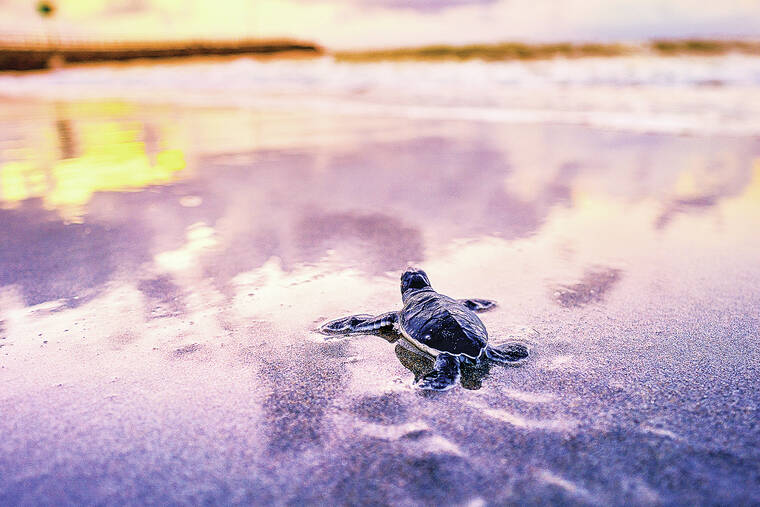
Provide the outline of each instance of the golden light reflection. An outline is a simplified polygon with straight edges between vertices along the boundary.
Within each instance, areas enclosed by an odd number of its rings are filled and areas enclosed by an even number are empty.
[[[754,161],[752,172],[752,178],[746,190],[743,195],[750,201],[756,205],[760,204],[760,157]]]
[[[176,149],[166,149],[157,153],[152,158],[147,152],[145,143],[141,141],[141,129],[134,123],[92,121],[79,125],[75,142],[82,155],[66,157],[75,153],[74,142],[66,136],[59,134],[63,158],[48,165],[30,156],[25,160],[14,160],[0,164],[0,200],[4,205],[12,207],[21,201],[31,198],[42,198],[46,209],[57,209],[66,219],[75,220],[81,213],[81,208],[90,201],[94,193],[105,191],[125,191],[141,189],[147,186],[167,183],[176,179],[176,173],[186,167],[183,151]],[[57,124],[68,124],[65,120]],[[65,130],[74,129],[69,125]],[[13,153],[6,152],[5,157]]]
[[[679,174],[675,186],[675,192],[678,197],[692,197],[700,195],[701,188],[698,184],[694,174],[689,171],[684,171]]]
[[[36,173],[36,168],[31,162],[25,161],[15,161],[3,164],[0,170],[0,190],[4,201],[13,202],[25,200],[31,196],[27,183],[27,174],[32,179],[35,174],[39,180],[39,173]]]
[[[741,194],[733,198],[729,199],[722,205],[722,209],[731,220],[741,223],[746,223],[749,227],[754,228],[760,223],[760,158],[756,158],[754,162],[752,168],[751,178]]]

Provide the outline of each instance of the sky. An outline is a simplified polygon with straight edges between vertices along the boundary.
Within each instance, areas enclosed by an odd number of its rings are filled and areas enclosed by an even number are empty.
[[[743,37],[760,38],[760,0],[522,0],[56,0],[56,16],[43,22],[35,11],[36,0],[0,0],[0,37],[20,37],[30,34],[42,36],[48,29],[61,35],[110,39],[224,38],[235,37],[288,37],[315,41],[329,48],[354,48],[410,46],[431,43],[454,43],[510,41],[632,41],[663,37]]]

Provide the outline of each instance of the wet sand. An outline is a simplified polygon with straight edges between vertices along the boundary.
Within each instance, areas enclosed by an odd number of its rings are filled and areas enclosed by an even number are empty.
[[[756,137],[647,134],[545,124],[518,125],[278,111],[15,101],[0,108],[0,414],[0,504],[150,503],[289,504],[727,504],[760,502],[759,370],[760,366],[760,140]],[[467,372],[460,387],[446,393],[421,393],[410,387],[414,377],[432,366],[385,335],[328,340],[313,331],[321,321],[352,313],[378,313],[400,308],[399,275],[409,262],[426,269],[435,289],[452,296],[496,299],[500,306],[482,316],[494,344],[518,338],[531,346],[532,357],[520,368],[490,367]]]

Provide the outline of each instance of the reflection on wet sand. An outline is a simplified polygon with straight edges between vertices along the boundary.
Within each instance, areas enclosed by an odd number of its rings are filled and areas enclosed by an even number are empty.
[[[185,307],[181,288],[176,284],[172,280],[168,275],[160,275],[154,278],[141,280],[137,283],[138,290],[145,296],[149,303],[146,307],[146,313],[152,318],[159,318],[183,315]]]
[[[24,200],[37,197],[41,198],[46,209],[58,209],[65,218],[75,220],[81,212],[81,207],[89,202],[95,192],[135,190],[148,186],[173,181],[175,173],[185,167],[182,151],[175,148],[156,152],[152,162],[149,156],[138,125],[123,121],[83,121],[76,127],[70,118],[60,118],[55,121],[56,138],[60,140],[60,158],[48,166],[32,157],[0,163],[0,201],[7,207]]]
[[[54,213],[41,209],[36,201],[32,200],[15,209],[0,211],[0,285],[19,287],[27,304],[31,306],[64,298],[68,305],[77,305],[97,294],[110,279],[118,269],[132,267],[147,259],[139,241],[139,232],[133,226],[114,226],[101,223],[66,224]]]
[[[301,122],[298,115],[182,110],[182,134],[177,136],[171,110],[100,111],[113,122],[71,106],[71,119],[44,118],[66,155],[80,158],[69,173],[51,170],[70,159],[38,160],[27,156],[38,138],[2,139],[2,207],[0,211],[0,413],[0,477],[0,503],[55,501],[201,503],[562,503],[631,501],[751,501],[758,436],[754,417],[758,324],[756,319],[760,214],[760,144],[753,139],[653,136],[564,127],[323,117]],[[431,367],[430,361],[405,349],[391,336],[360,336],[334,341],[317,340],[313,328],[330,316],[363,312],[375,314],[399,307],[398,272],[409,261],[421,263],[447,295],[498,299],[500,307],[482,316],[494,344],[525,338],[536,352],[521,368],[488,367],[463,373],[462,387],[438,396],[420,395],[409,384]],[[90,144],[84,119],[100,126],[102,136],[129,148]],[[85,488],[90,470],[107,470],[96,478],[114,488]],[[88,169],[116,154],[99,176]],[[658,220],[676,202],[678,219]],[[167,151],[183,157],[169,156],[168,166],[154,157]],[[692,205],[699,196],[711,196],[709,206]],[[651,426],[681,437],[664,439]]]
[[[423,239],[419,230],[405,225],[393,216],[378,214],[363,215],[349,212],[326,215],[314,214],[305,217],[296,230],[301,251],[307,256],[315,258],[326,252],[342,252],[338,254],[352,258],[364,258],[369,272],[375,271],[379,274],[397,270],[405,265],[420,262],[424,255]],[[351,249],[354,244],[360,249],[361,254],[342,251]]]
[[[658,216],[655,222],[655,227],[662,230],[672,219],[677,214],[695,210],[710,208],[716,204],[716,198],[708,195],[706,196],[700,196],[689,198],[682,198],[676,199],[666,207],[660,216]]]
[[[618,282],[620,276],[620,270],[616,269],[606,269],[602,270],[593,270],[586,272],[580,282],[570,285],[565,285],[556,289],[554,296],[559,304],[566,308],[578,307],[593,302],[601,301],[607,291]]]

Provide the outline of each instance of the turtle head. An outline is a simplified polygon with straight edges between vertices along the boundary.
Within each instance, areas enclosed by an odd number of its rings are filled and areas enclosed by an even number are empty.
[[[408,290],[416,289],[414,290],[420,289],[431,288],[431,286],[427,275],[422,269],[409,268],[401,275],[401,292],[403,296]]]

